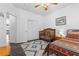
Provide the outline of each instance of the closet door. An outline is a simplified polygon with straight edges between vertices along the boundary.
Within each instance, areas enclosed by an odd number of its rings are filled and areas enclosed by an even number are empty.
[[[27,32],[27,36],[28,40],[38,39],[39,37],[39,27],[40,29],[39,21],[37,20],[28,20],[27,23],[28,24],[27,29],[28,29]]]

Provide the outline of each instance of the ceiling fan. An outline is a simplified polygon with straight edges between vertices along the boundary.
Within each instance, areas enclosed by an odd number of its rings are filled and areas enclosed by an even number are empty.
[[[58,5],[58,3],[37,3],[36,5],[35,3],[35,8],[40,8],[40,7],[44,8],[45,11],[48,11],[48,6],[51,5]]]

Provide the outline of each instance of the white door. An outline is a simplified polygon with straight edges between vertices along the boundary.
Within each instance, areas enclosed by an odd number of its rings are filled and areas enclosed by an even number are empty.
[[[16,16],[9,14],[8,15],[7,21],[8,19],[10,23],[9,24],[9,32],[10,42],[12,43],[16,43],[17,42],[16,37],[17,32],[16,34],[17,31],[16,28],[17,30],[16,18]]]
[[[34,20],[28,20],[27,23],[28,24],[27,27],[28,28],[27,32],[27,36],[28,40],[38,39],[39,37],[39,30],[40,26],[38,21]]]

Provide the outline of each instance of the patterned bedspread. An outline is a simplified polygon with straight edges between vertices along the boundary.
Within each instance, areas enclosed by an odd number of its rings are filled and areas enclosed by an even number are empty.
[[[62,40],[57,40],[51,43],[52,44],[53,44],[60,47],[74,52],[79,53],[79,42],[69,40],[65,39],[60,39]]]

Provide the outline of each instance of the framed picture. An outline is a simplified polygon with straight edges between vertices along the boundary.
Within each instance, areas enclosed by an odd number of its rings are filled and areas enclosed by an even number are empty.
[[[56,19],[56,26],[62,25],[66,25],[66,16],[61,17],[57,18]]]

